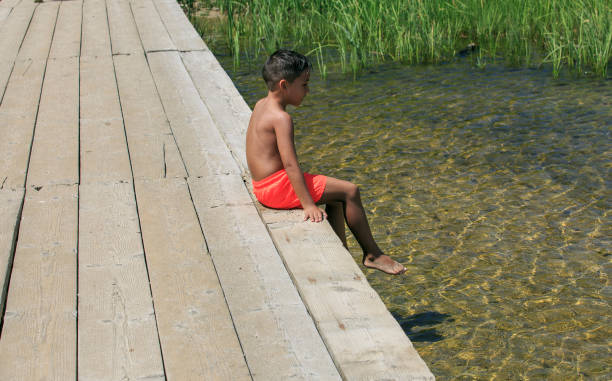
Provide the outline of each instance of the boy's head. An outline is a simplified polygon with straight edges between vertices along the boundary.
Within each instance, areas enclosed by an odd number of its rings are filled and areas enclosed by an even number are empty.
[[[311,65],[307,58],[302,54],[289,50],[280,49],[273,53],[268,59],[264,65],[262,71],[263,78],[266,83],[269,90],[275,90],[280,80],[284,79],[290,83],[291,83],[305,71],[310,71]]]

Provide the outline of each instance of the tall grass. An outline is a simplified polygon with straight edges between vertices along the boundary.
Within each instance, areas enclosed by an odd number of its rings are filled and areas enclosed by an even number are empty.
[[[241,53],[251,55],[268,54],[279,47],[290,47],[314,55],[320,71],[325,71],[330,60],[337,61],[342,71],[356,73],[368,65],[388,59],[411,63],[435,63],[451,59],[472,42],[478,47],[477,55],[479,62],[502,59],[514,65],[551,64],[555,77],[566,67],[583,74],[594,73],[605,78],[612,55],[612,2],[607,0],[334,0],[196,0],[203,7],[217,7],[228,17],[219,25],[226,43],[238,60]]]

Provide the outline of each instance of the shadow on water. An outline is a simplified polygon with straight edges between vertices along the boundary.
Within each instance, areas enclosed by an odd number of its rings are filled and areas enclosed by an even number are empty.
[[[446,321],[453,321],[449,314],[445,314],[433,311],[424,312],[405,317],[393,311],[392,314],[411,341],[416,342],[437,342],[443,340],[444,338],[437,330],[434,326]]]

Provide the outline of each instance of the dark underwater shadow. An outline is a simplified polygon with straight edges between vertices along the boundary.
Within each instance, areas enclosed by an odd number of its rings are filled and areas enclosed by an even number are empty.
[[[415,327],[430,327],[441,323],[447,320],[449,321],[453,321],[450,315],[433,311],[429,311],[405,317],[397,313],[392,312],[393,317],[397,320],[403,330],[412,342],[437,342],[443,340],[444,338],[437,330],[435,327],[421,329],[415,330]]]

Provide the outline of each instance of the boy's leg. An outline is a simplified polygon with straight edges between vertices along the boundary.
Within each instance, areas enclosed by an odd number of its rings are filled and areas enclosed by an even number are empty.
[[[332,228],[336,234],[340,239],[344,247],[348,249],[346,238],[345,225],[343,206],[342,202],[336,202],[330,201],[326,204],[326,208],[325,210],[328,216],[328,220]]]
[[[343,207],[344,215],[347,224],[363,250],[363,263],[366,267],[375,268],[390,274],[401,274],[406,270],[405,267],[382,253],[382,252],[374,240],[361,201],[358,187],[350,182],[328,177],[324,191],[320,201],[321,203],[341,202]]]

